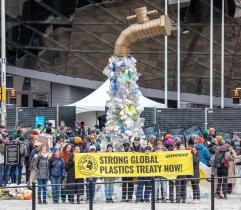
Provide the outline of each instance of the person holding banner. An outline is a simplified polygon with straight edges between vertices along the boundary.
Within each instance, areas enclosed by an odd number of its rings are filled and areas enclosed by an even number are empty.
[[[174,203],[174,188],[175,184],[173,180],[169,180],[169,199],[171,203]],[[168,151],[174,151],[175,147],[174,149],[174,142],[172,138],[170,138],[165,141],[165,145]]]
[[[76,178],[75,175],[75,167],[74,169],[75,162],[74,155],[75,154],[77,154],[81,152],[81,150],[80,146],[75,146],[74,149],[74,154],[73,153],[70,157],[69,162],[69,169],[66,180],[66,183],[70,184],[75,183],[72,185],[66,185],[65,190],[68,195],[69,200],[71,204],[74,204],[74,197],[76,194],[77,198],[77,204],[80,204],[80,196],[82,196],[81,200],[82,200],[84,193],[84,179],[82,178]]]
[[[92,191],[92,200],[94,200],[95,194],[95,186],[97,179],[98,178],[87,178],[86,181],[89,185],[90,181],[94,182],[93,183],[92,188],[93,186]],[[87,195],[86,201],[88,202],[90,198],[90,193],[88,185],[86,188],[86,197]],[[89,152],[92,153],[96,153],[96,147],[93,145],[92,144],[89,148]]]
[[[105,191],[106,203],[114,203],[112,196],[113,196],[114,188],[114,183],[113,183],[115,179],[116,178],[106,178],[104,179],[105,185]],[[107,152],[113,152],[113,148],[112,144],[108,144],[107,147],[106,153]]]
[[[132,200],[134,188],[133,179],[132,177],[122,177],[122,202],[131,202]],[[128,142],[124,142],[126,143],[123,143],[123,148],[124,152],[129,152],[130,150],[130,144]]]
[[[130,151],[135,152],[143,152],[144,151],[140,144],[140,138],[139,137],[135,137],[132,145],[130,148]]]
[[[151,177],[138,177],[137,193],[136,196],[136,203],[141,202],[150,202],[149,197],[150,197],[151,189]],[[149,153],[153,151],[152,150],[150,146],[146,146],[144,151],[145,153]],[[143,197],[143,193],[144,195],[144,200]],[[145,190],[144,188],[145,186]],[[143,191],[144,189],[144,193]]]
[[[160,195],[163,197],[161,198],[163,203],[166,203],[167,195],[167,183],[168,181],[163,177],[157,177],[156,183],[155,188],[156,186],[155,192],[156,190],[156,196],[158,201],[160,199]],[[166,151],[166,148],[161,144],[156,144],[159,145],[156,149],[155,153],[156,152],[161,152]]]
[[[181,175],[183,176],[177,176],[175,183],[176,187],[176,203],[181,203],[179,202],[186,203],[186,194],[187,194],[186,190],[187,180],[184,179],[188,177]],[[185,146],[182,144],[180,144],[178,148],[178,150],[185,150]]]

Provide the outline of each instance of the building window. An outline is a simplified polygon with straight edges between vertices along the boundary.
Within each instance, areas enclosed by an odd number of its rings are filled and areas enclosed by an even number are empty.
[[[21,97],[21,107],[28,107],[28,102],[29,96],[26,94],[22,94]]]
[[[33,107],[48,107],[49,105],[48,100],[49,102],[49,99],[48,94],[35,94],[37,95],[33,95]]]
[[[26,78],[25,76],[22,87],[22,91],[31,91],[31,78]]]

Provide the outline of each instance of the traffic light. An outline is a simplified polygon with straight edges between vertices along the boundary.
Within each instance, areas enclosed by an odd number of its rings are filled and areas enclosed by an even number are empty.
[[[0,89],[0,100],[3,102],[7,101],[6,100],[6,87],[2,86]]]
[[[240,102],[240,90],[239,89],[235,89],[234,88],[232,97],[233,99],[233,104],[239,104]]]
[[[15,91],[12,87],[12,89],[10,89],[10,97],[11,99],[15,99],[16,97],[16,89]]]

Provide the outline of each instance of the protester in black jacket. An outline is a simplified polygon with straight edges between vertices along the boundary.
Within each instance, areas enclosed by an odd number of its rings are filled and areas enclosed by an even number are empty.
[[[192,187],[193,191],[193,201],[194,203],[198,203],[200,199],[200,186],[199,188],[200,179],[199,181],[200,175],[200,171],[199,166],[201,158],[200,157],[198,153],[198,151],[195,147],[192,149],[193,159],[193,167],[194,173],[192,177],[193,178],[195,179],[191,180]]]
[[[132,200],[134,188],[133,179],[133,177],[122,177],[122,202],[131,202]],[[126,141],[123,145],[123,148],[124,152],[129,152],[130,150],[130,144],[127,142]]]
[[[140,144],[140,138],[139,137],[135,137],[132,145],[130,148],[130,151],[135,152],[143,152],[144,151]]]

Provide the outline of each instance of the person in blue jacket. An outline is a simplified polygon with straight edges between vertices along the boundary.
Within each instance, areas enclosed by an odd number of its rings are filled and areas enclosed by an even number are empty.
[[[59,150],[55,148],[53,151],[53,154],[50,160],[50,178],[52,186],[52,191],[53,203],[55,204],[59,203],[59,199],[61,191],[61,185],[60,187],[61,181],[66,175],[65,165],[64,161],[60,156],[60,152]]]
[[[206,165],[207,165],[210,159],[211,155],[208,149],[204,144],[204,139],[200,137],[195,145],[196,149],[197,148],[199,156],[200,156],[201,160],[202,163]]]

